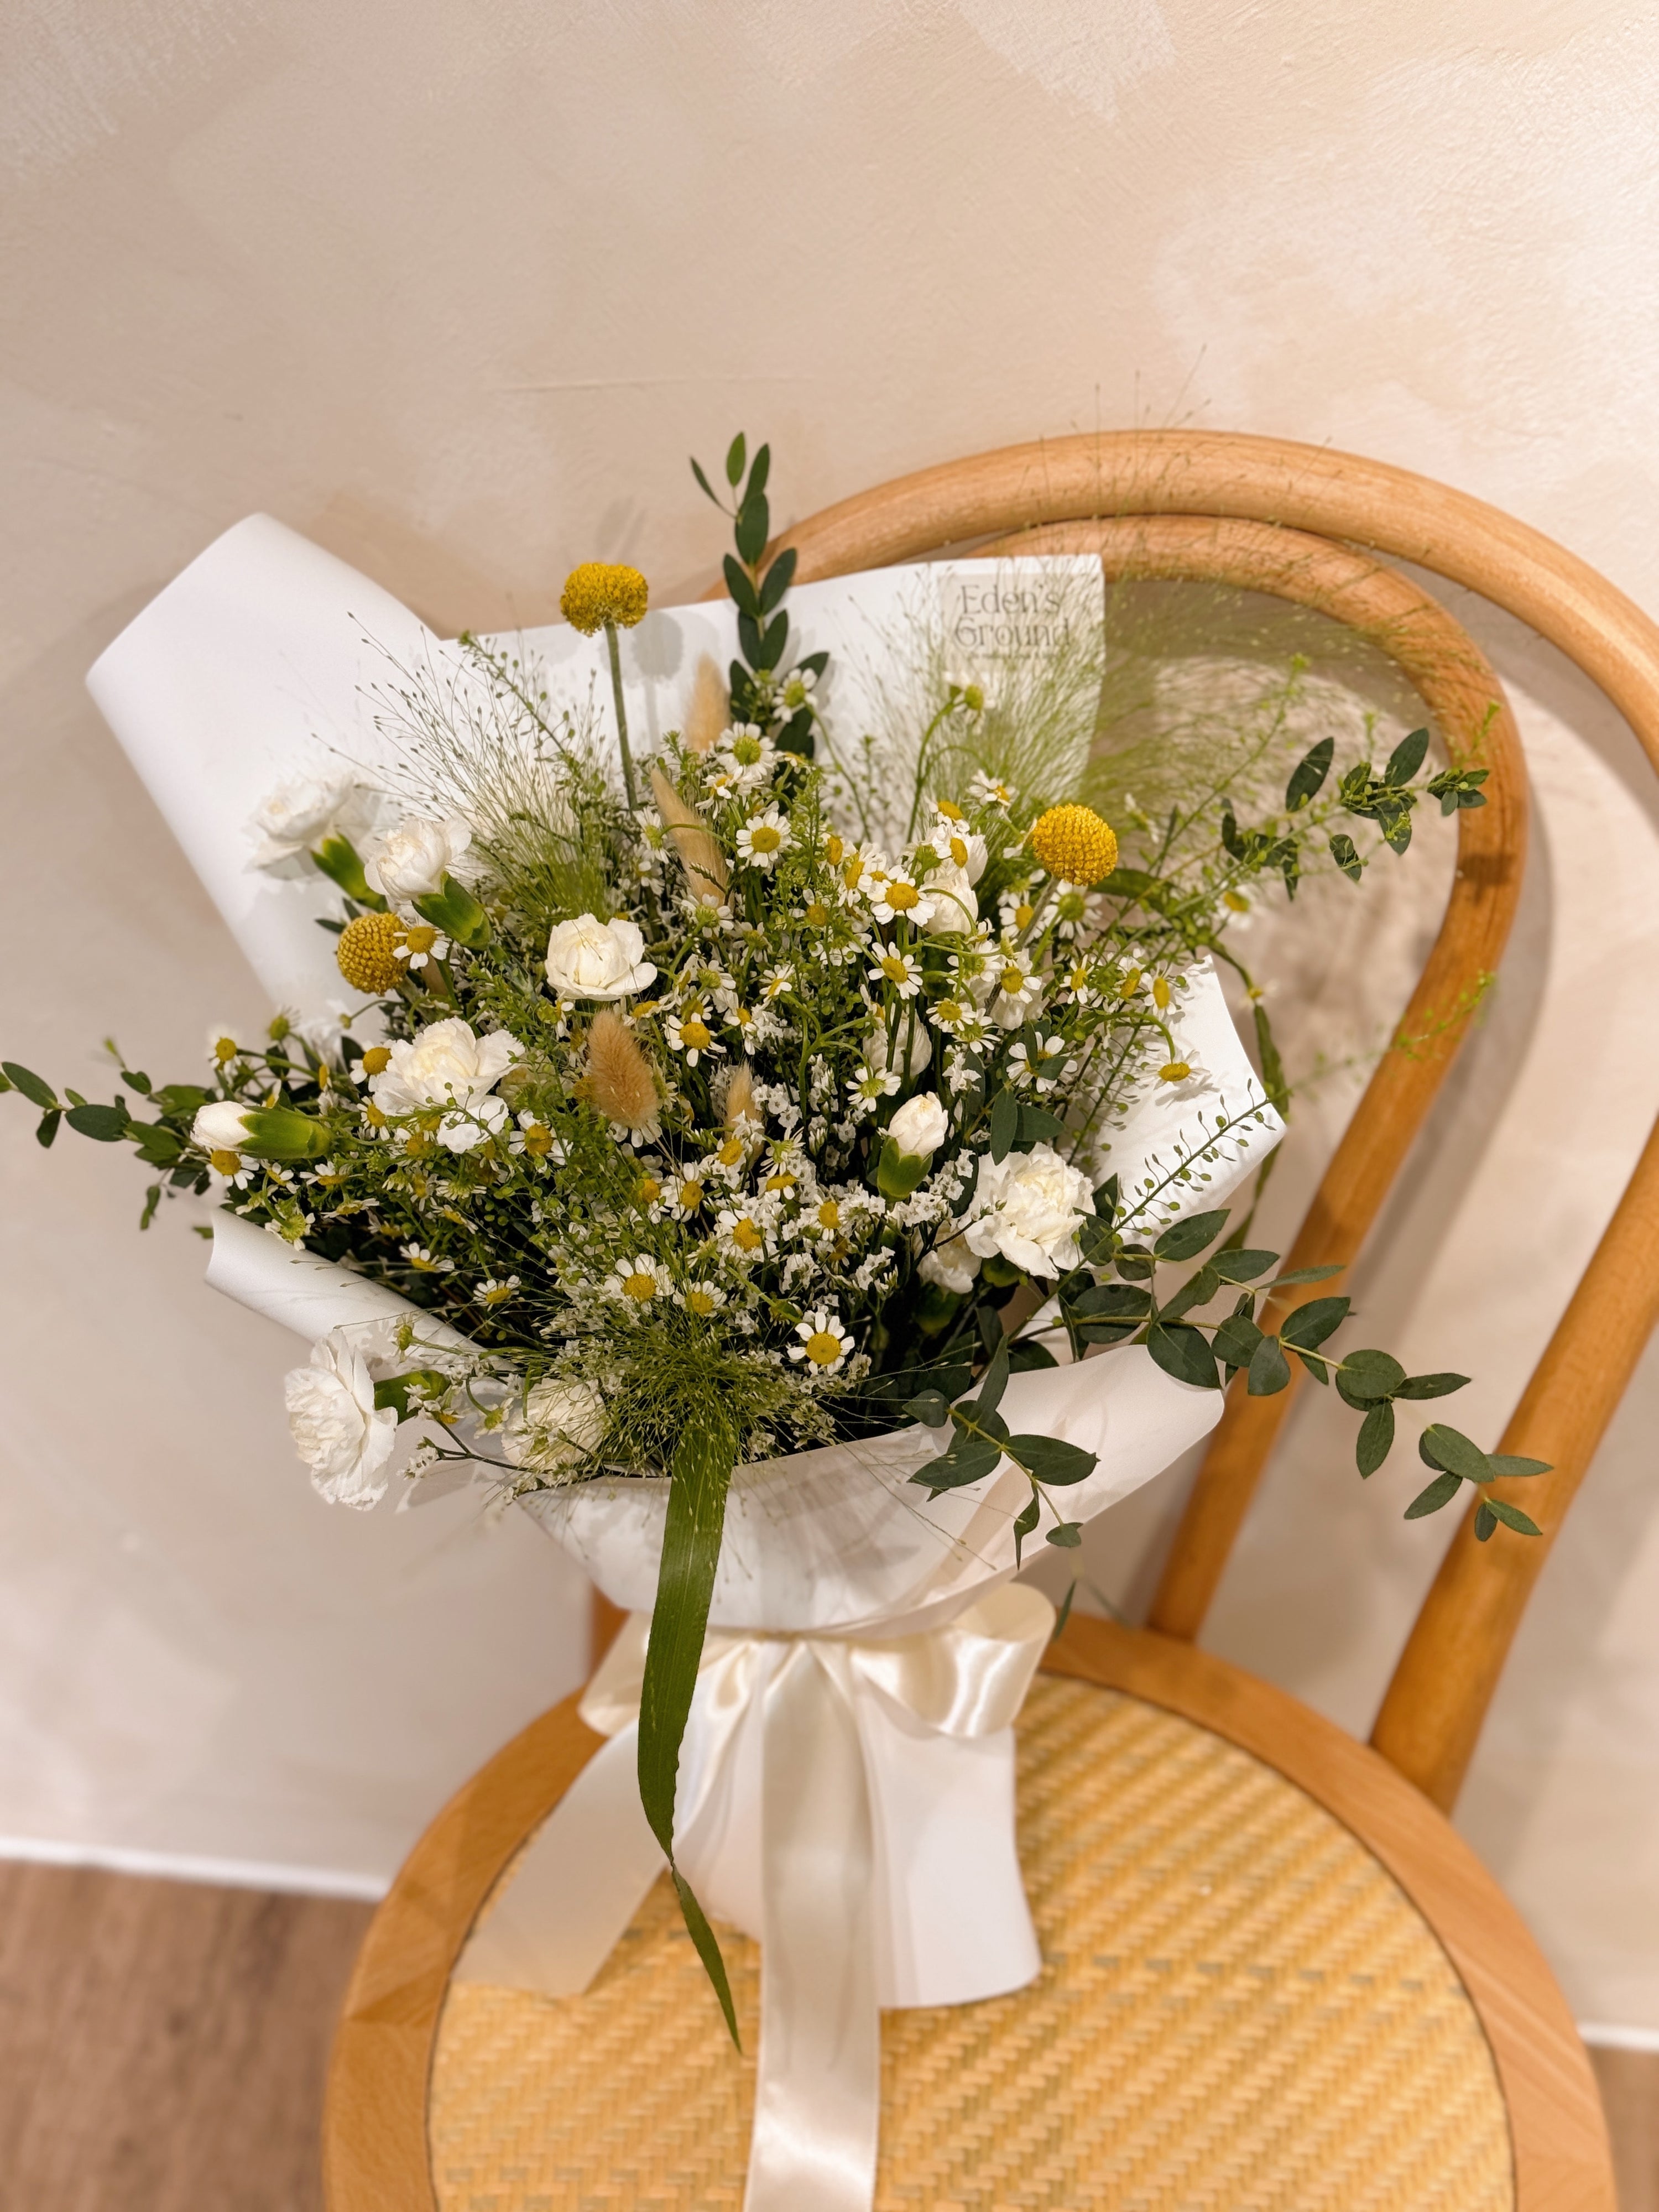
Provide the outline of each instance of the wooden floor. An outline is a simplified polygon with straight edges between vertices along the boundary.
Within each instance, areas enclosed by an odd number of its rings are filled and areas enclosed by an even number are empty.
[[[0,1862],[0,2206],[22,2212],[319,2212],[318,2118],[332,2021],[370,1908],[358,1905]],[[1659,2212],[1659,2054],[1593,2051],[1619,2158],[1621,2212]]]

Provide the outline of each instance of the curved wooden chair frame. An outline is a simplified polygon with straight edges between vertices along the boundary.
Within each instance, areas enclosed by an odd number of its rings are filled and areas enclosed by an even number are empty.
[[[1425,1117],[1504,941],[1518,895],[1525,834],[1524,781],[1514,726],[1495,678],[1458,625],[1413,584],[1338,538],[1407,557],[1504,605],[1566,652],[1619,705],[1659,767],[1659,629],[1601,577],[1545,538],[1464,495],[1381,464],[1279,441],[1171,434],[1127,434],[1006,450],[902,479],[829,510],[790,532],[802,581],[939,550],[1097,550],[1111,574],[1212,579],[1299,600],[1359,629],[1397,660],[1431,707],[1452,752],[1489,767],[1488,806],[1460,815],[1458,868],[1440,933],[1401,1026],[1421,1048],[1385,1055],[1355,1113],[1294,1246],[1295,1265],[1352,1260]],[[1074,1618],[1048,1662],[1052,1669],[1168,1707],[1262,1758],[1346,1824],[1389,1869],[1442,1941],[1481,2018],[1510,2113],[1518,2212],[1614,2212],[1610,2160],[1595,2083],[1565,2003],[1515,1911],[1439,1809],[1454,1799],[1528,1591],[1649,1334],[1659,1301],[1659,1134],[1657,1130],[1505,1433],[1501,1449],[1552,1460],[1556,1472],[1526,1486],[1544,1540],[1475,1548],[1470,1523],[1460,1528],[1402,1655],[1368,1748],[1285,1695],[1192,1647],[1286,1405],[1233,1394],[1195,1489],[1146,1632]],[[422,1837],[370,1928],[349,1992],[333,2059],[325,2124],[325,2172],[330,2212],[436,2212],[426,2145],[427,2088],[447,1981],[476,1917],[503,1871],[598,1746],[569,1700],[542,1717],[481,1769]]]

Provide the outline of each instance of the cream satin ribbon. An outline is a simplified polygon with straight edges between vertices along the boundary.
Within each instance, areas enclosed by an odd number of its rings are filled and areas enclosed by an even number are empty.
[[[1035,1590],[1006,1583],[939,1627],[903,1638],[709,1634],[682,1760],[676,1838],[679,1864],[710,1914],[733,1921],[762,1941],[762,2025],[745,2212],[867,2212],[873,2200],[879,2118],[879,2008],[973,2001],[1024,1985],[1041,1965],[1013,1848],[1012,1725],[1054,1625],[1054,1608]],[[470,1942],[454,1978],[568,1996],[588,1985],[664,1864],[638,1803],[635,1763],[647,1619],[632,1615],[579,1708],[586,1723],[609,1737],[527,1848],[496,1906]]]

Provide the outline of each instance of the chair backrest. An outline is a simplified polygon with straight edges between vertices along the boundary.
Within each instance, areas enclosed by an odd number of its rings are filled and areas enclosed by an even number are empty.
[[[1225,580],[1310,605],[1364,632],[1400,664],[1433,711],[1451,751],[1489,767],[1489,806],[1460,815],[1458,870],[1441,931],[1396,1034],[1421,1043],[1385,1054],[1363,1097],[1292,1248],[1294,1266],[1352,1261],[1425,1117],[1503,947],[1518,896],[1525,839],[1525,779],[1513,721],[1494,674],[1459,624],[1409,581],[1353,546],[1401,557],[1469,587],[1525,622],[1573,659],[1620,708],[1659,769],[1659,627],[1589,567],[1534,530],[1469,496],[1388,465],[1295,443],[1238,434],[1155,432],[1080,436],[986,453],[898,479],[821,512],[777,540],[797,550],[801,581],[954,550],[1099,551],[1110,574]],[[1657,1127],[1498,1446],[1551,1462],[1554,1472],[1525,1485],[1525,1506],[1543,1529],[1542,1540],[1476,1546],[1471,1510],[1457,1531],[1401,1656],[1371,1734],[1375,1747],[1443,1808],[1454,1802],[1532,1585],[1659,1314],[1659,1130]],[[1290,1399],[1249,1397],[1235,1387],[1186,1511],[1150,1618],[1155,1631],[1189,1640],[1197,1635]]]

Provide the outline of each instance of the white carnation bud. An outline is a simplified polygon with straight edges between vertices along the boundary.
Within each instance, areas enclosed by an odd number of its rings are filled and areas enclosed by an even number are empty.
[[[902,1152],[914,1158],[930,1158],[944,1141],[949,1128],[949,1115],[936,1093],[929,1092],[915,1096],[898,1109],[889,1126],[888,1133]]]

